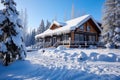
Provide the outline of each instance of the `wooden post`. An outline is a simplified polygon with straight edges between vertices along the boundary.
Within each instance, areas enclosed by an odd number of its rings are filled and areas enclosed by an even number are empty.
[[[45,48],[45,37],[43,40],[43,48]]]
[[[73,44],[74,41],[74,31],[71,31],[71,40]]]

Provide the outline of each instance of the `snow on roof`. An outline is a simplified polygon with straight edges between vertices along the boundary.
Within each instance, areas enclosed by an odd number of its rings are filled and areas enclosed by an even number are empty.
[[[56,21],[53,21],[53,22],[50,27],[52,27],[53,24],[56,24],[58,26],[65,26],[67,24],[65,23],[60,22]]]
[[[80,25],[84,24],[87,20],[92,19],[98,28],[101,30],[101,29],[97,23],[92,17],[91,15],[85,15],[80,17],[64,22],[66,23],[61,23],[54,21],[51,25],[49,29],[46,30],[46,31],[42,33],[35,36],[36,40],[38,38],[43,38],[47,36],[59,35],[68,33],[73,30],[74,30],[80,26]],[[55,24],[59,26],[60,25],[63,27],[59,28],[52,30],[50,28],[51,28],[53,24]]]

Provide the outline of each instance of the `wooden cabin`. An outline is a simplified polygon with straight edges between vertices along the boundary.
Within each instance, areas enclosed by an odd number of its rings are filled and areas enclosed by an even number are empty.
[[[53,22],[49,28],[49,29],[44,32],[40,34],[35,36],[36,39],[38,40],[42,40],[41,45],[44,47],[56,47],[60,45],[63,45],[70,48],[72,47],[72,48],[76,47],[74,48],[81,47],[89,47],[91,45],[97,45],[98,43],[101,31],[101,27],[98,24],[93,18],[91,15],[86,15],[79,17],[65,22],[63,23],[55,21]]]

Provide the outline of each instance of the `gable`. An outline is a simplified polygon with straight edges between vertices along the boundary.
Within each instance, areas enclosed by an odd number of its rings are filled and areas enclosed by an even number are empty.
[[[56,29],[62,27],[60,26],[59,26],[55,24],[54,24],[49,28],[52,30]]]
[[[91,18],[89,19],[85,22],[83,24],[79,25],[78,26],[76,29],[78,31],[86,32],[97,33],[101,33],[100,29],[98,27]]]
[[[99,28],[92,19],[89,19],[87,22],[87,26],[88,25],[91,27],[91,31],[94,32],[102,33],[101,32],[101,30]]]

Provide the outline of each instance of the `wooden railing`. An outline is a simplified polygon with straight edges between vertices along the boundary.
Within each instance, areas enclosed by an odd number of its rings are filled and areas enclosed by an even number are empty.
[[[65,44],[97,44],[97,42],[95,41],[73,41],[75,42],[69,41],[61,41],[58,43]]]
[[[69,42],[71,41],[60,41],[58,42],[57,42],[52,46],[56,47],[60,45],[80,45],[84,46],[93,45],[97,45],[97,41],[77,41],[71,42],[73,41]]]
[[[36,47],[46,48],[47,47],[52,47],[50,46],[56,47],[60,45],[80,45],[85,46],[92,45],[96,45],[98,43],[95,41],[76,41],[72,42],[72,41],[67,40],[65,41],[59,41],[53,44],[51,43],[53,42],[42,42],[36,45]]]

